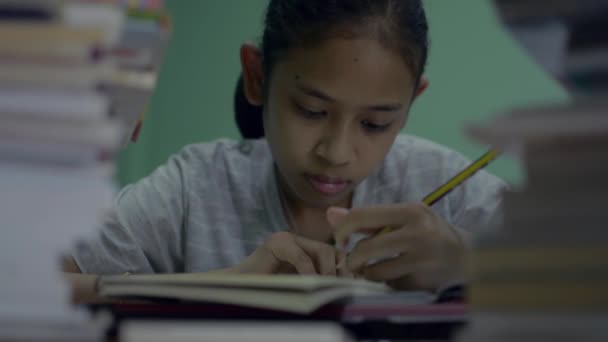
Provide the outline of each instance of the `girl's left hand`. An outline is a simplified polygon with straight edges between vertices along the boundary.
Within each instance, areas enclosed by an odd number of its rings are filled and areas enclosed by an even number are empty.
[[[385,282],[393,288],[404,290],[435,290],[457,280],[463,280],[466,253],[467,249],[460,233],[451,225],[438,216],[427,205],[420,203],[409,203],[389,206],[362,208],[355,208],[349,212],[342,208],[330,208],[327,213],[328,219],[334,227],[334,237],[338,246],[345,246],[350,235],[357,232],[371,233],[370,236],[359,241],[346,258],[344,267],[349,271],[370,280]],[[391,232],[376,233],[387,226],[392,228]]]

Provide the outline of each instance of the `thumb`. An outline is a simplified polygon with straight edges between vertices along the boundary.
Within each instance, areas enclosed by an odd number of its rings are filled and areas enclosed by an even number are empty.
[[[348,215],[349,211],[348,209],[339,207],[329,207],[326,212],[326,216],[329,223],[334,227],[340,224],[341,221]]]

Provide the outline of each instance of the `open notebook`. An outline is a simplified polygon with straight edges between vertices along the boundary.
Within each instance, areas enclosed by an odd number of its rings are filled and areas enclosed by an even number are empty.
[[[391,289],[384,284],[359,279],[341,278],[319,276],[283,275],[253,275],[214,273],[203,274],[197,273],[184,274],[136,275],[103,277],[99,285],[100,295],[107,297],[173,299],[192,302],[200,301],[227,304],[305,314],[312,312],[324,305],[340,299],[361,300],[378,297],[390,293]],[[413,304],[428,303],[434,301],[434,296],[424,292],[408,294],[408,299]]]

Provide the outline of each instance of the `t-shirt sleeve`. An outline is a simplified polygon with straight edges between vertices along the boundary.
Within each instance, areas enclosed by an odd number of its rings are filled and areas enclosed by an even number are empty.
[[[100,274],[115,274],[127,272],[138,273],[166,273],[179,272],[183,267],[183,253],[182,246],[184,218],[187,207],[185,167],[187,162],[187,158],[183,152],[170,158],[168,163],[156,169],[152,174],[136,183],[125,187],[115,198],[113,207],[104,217],[100,231],[95,237],[79,242],[71,254],[83,273]]]

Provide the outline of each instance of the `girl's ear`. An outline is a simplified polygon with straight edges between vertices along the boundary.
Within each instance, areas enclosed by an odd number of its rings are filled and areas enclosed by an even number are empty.
[[[259,106],[263,105],[263,81],[262,58],[261,52],[259,48],[253,44],[248,42],[241,45],[240,52],[240,58],[243,76],[244,92],[247,99],[250,104],[255,106]]]
[[[414,97],[414,99],[418,98],[421,94],[422,95],[429,86],[429,81],[427,77],[423,76],[422,76],[418,87],[415,92]]]
[[[420,80],[418,87],[414,93],[413,99],[412,102],[413,102],[421,95],[426,91],[429,86],[429,82],[428,78],[423,75]],[[407,122],[407,116],[405,116],[401,126],[402,130],[405,126]]]

